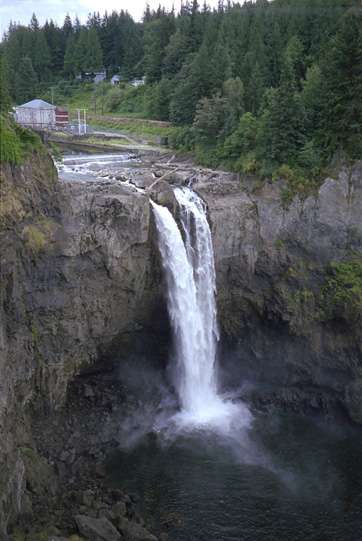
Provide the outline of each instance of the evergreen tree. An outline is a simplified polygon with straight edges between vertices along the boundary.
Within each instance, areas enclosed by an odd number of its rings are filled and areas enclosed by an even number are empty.
[[[351,158],[362,158],[362,13],[360,9],[348,11],[341,21],[338,32],[328,45],[321,63],[320,89],[316,98],[319,103],[320,110],[319,127],[317,131],[317,140],[327,160],[337,153],[344,153]]]
[[[37,77],[35,72],[30,58],[26,56],[21,59],[18,71],[16,76],[15,89],[15,95],[17,103],[21,104],[21,103],[29,101],[36,97],[37,85]]]
[[[180,70],[188,55],[190,51],[190,45],[186,35],[179,28],[171,37],[168,45],[165,50],[165,54],[163,62],[163,67],[162,69],[163,73],[169,76],[175,76]]]
[[[269,94],[269,99],[266,106],[262,112],[258,145],[259,155],[264,163],[265,172],[269,173],[279,165],[290,163],[295,163],[299,151],[305,143],[304,130],[304,113],[300,98],[296,92],[296,84],[293,67],[290,61],[287,58],[282,73],[281,84],[279,88]]]
[[[11,100],[7,76],[8,74],[8,68],[5,55],[0,51],[0,113],[9,113],[11,106]]]
[[[175,29],[174,13],[167,14],[167,13],[160,12],[159,16],[147,24],[145,28],[144,41],[144,45],[145,53],[143,63],[144,61],[145,74],[148,82],[153,83],[159,81],[162,76],[162,70],[164,59],[166,55],[166,49],[171,36]]]
[[[197,103],[195,118],[193,125],[198,135],[198,139],[210,146],[215,146],[218,140],[219,135],[223,131],[225,119],[225,99],[219,94],[217,94],[211,98],[203,98]]]
[[[64,72],[66,76],[70,77],[74,77],[77,73],[77,63],[75,54],[76,46],[76,38],[74,34],[70,34],[68,38],[66,46],[65,54],[64,59]]]
[[[67,45],[64,68],[68,74],[74,73],[74,68],[79,71],[84,72],[91,72],[99,70],[102,66],[102,51],[96,29],[92,28],[88,29],[82,28],[76,41],[73,54],[71,49],[72,43],[72,39]]]
[[[73,34],[73,27],[71,19],[71,18],[68,13],[65,17],[62,29],[63,40],[65,44],[66,44],[71,34]]]
[[[96,29],[93,27],[87,32],[87,50],[86,59],[83,68],[86,71],[94,71],[99,70],[102,66],[103,61],[102,56],[102,51],[100,43]]]
[[[237,128],[239,121],[245,110],[244,99],[244,86],[239,77],[235,78],[231,78],[225,81],[223,85],[223,95],[225,104],[224,107],[224,114],[223,137],[224,137],[230,134]]]
[[[39,28],[39,23],[35,14],[36,13],[33,13],[31,19],[30,24],[29,26],[32,31],[38,31],[40,27]]]
[[[82,27],[76,40],[75,45],[73,56],[73,60],[75,68],[78,72],[86,72],[87,61],[88,53],[88,30]],[[67,62],[69,59],[68,55]]]
[[[257,141],[258,123],[256,117],[249,112],[242,116],[237,127],[229,137],[225,140],[221,154],[221,157],[226,161],[233,164],[241,161],[241,164],[246,157],[251,157],[255,158],[255,153]]]
[[[63,68],[64,60],[64,45],[62,35],[62,31],[56,25],[52,20],[45,22],[43,29],[50,53],[50,71],[53,77],[55,77],[61,73]]]
[[[9,89],[12,96],[15,97],[15,83],[16,75],[22,56],[23,56],[22,51],[20,36],[18,31],[16,27],[10,26],[7,38],[4,48],[4,53],[6,61],[8,68],[8,77]]]
[[[40,30],[36,32],[33,49],[32,56],[32,60],[33,66],[35,70],[40,81],[45,81],[49,80],[49,75],[50,61],[51,61],[49,48],[45,38],[44,32]]]

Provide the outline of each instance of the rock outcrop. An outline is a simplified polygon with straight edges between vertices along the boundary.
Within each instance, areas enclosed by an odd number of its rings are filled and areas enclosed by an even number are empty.
[[[130,347],[153,339],[159,343],[167,321],[159,288],[160,273],[152,239],[149,200],[132,187],[117,182],[59,183],[50,157],[34,155],[32,160],[22,167],[2,167],[1,246],[0,405],[0,531],[4,538],[7,526],[18,512],[30,506],[26,494],[27,477],[27,455],[32,455],[32,469],[40,467],[31,431],[32,408],[53,409],[61,406],[69,383],[80,371],[92,368],[98,362],[106,363],[116,351],[119,358]],[[49,489],[48,483],[44,482],[44,497]]]
[[[362,164],[358,163],[352,171],[342,170],[338,176],[326,179],[317,193],[303,200],[296,196],[287,208],[282,201],[283,182],[268,182],[258,185],[224,174],[210,179],[201,177],[194,187],[207,203],[212,226],[217,274],[219,318],[226,345],[223,357],[232,359],[233,378],[238,367],[238,381],[247,380],[262,384],[262,399],[299,407],[304,404],[321,409],[338,404],[347,410],[351,418],[358,423],[362,423],[362,311],[349,318],[341,306],[330,307],[328,285],[333,275],[333,265],[343,261],[357,260],[360,270],[362,262]],[[345,283],[343,287],[352,288],[352,284]]]

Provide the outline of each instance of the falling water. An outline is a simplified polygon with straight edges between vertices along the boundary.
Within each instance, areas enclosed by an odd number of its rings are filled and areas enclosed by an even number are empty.
[[[152,202],[159,238],[159,245],[167,282],[168,308],[175,339],[176,361],[176,384],[182,408],[179,418],[185,423],[200,424],[207,424],[229,416],[234,408],[234,404],[224,400],[217,394],[216,369],[215,364],[218,335],[215,296],[215,275],[213,249],[211,234],[203,202],[190,188],[176,188],[175,195],[180,207],[181,223],[184,232],[185,243],[175,220],[169,210]]]

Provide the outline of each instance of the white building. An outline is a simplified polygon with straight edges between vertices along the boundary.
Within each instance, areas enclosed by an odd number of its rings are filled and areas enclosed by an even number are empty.
[[[122,79],[123,78],[119,75],[113,75],[110,82],[111,82],[111,84],[115,86],[115,85],[119,85]]]
[[[145,77],[141,78],[143,79],[134,79],[130,81],[130,84],[135,87],[137,87],[141,86],[145,84]]]
[[[56,107],[40,99],[35,99],[15,108],[15,120],[21,125],[35,129],[51,129],[55,128],[56,122],[56,112],[55,114]]]
[[[104,69],[103,71],[95,72],[94,71],[94,76],[93,81],[96,85],[97,84],[101,82],[106,80],[106,72]]]

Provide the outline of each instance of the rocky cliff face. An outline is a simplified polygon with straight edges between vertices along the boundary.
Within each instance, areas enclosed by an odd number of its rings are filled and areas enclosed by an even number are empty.
[[[266,183],[259,187],[236,179],[230,175],[201,179],[194,187],[207,202],[213,234],[217,270],[219,317],[224,337],[228,344],[222,357],[233,359],[234,370],[237,365],[239,380],[257,382],[262,401],[327,409],[337,404],[345,408],[352,419],[362,423],[362,343],[360,298],[356,291],[361,285],[362,253],[362,165],[358,164],[352,171],[342,170],[338,177],[326,179],[316,194],[303,200],[296,197],[286,209],[282,203],[283,183]],[[349,274],[338,281],[336,271],[341,261],[353,262],[342,269]],[[343,291],[355,291],[342,302]],[[350,310],[352,299],[356,302],[355,310]]]
[[[69,382],[81,371],[108,360],[116,350],[119,357],[133,345],[160,335],[165,321],[159,289],[160,277],[152,240],[148,198],[129,186],[104,182],[62,184],[58,182],[56,172],[49,157],[36,155],[24,167],[2,167],[1,243],[2,251],[1,258],[0,423],[0,521],[3,537],[7,526],[20,509],[29,511],[30,500],[28,496],[34,489],[29,482],[30,470],[45,468],[45,477],[52,475],[51,469],[37,456],[31,429],[32,410],[39,407],[53,410],[62,405]],[[45,496],[50,487],[44,485]]]
[[[56,490],[55,471],[37,452],[32,429],[32,417],[39,410],[51,412],[62,406],[69,384],[78,373],[100,366],[103,371],[108,361],[139,347],[153,347],[168,339],[168,324],[161,286],[162,278],[147,195],[117,181],[59,183],[50,157],[36,154],[24,167],[3,167],[1,175],[1,248],[0,395],[0,533],[5,539],[7,527],[19,512],[31,513],[32,494],[45,498]],[[360,309],[349,311],[345,301],[337,305],[332,291],[336,282],[331,263],[362,258],[362,167],[359,163],[352,172],[342,171],[337,179],[326,179],[317,194],[302,201],[296,197],[286,209],[281,202],[282,185],[278,183],[252,184],[228,174],[179,168],[177,175],[170,175],[167,180],[174,183],[193,178],[195,188],[207,203],[214,241],[218,287],[219,320],[222,331],[226,375],[231,368],[233,382],[253,381],[250,397],[262,401],[329,410],[330,406],[341,405],[355,421],[362,423],[362,342]],[[157,199],[174,210],[174,200],[163,179],[157,194]]]

